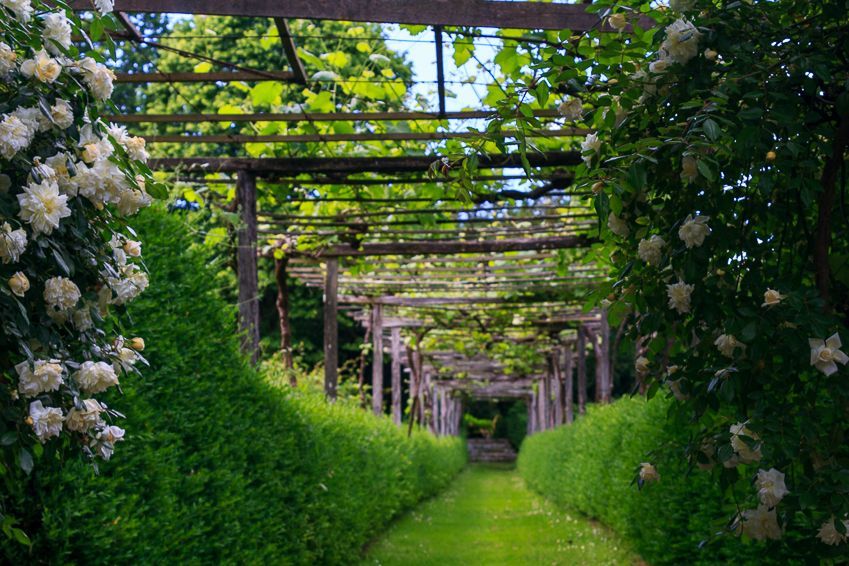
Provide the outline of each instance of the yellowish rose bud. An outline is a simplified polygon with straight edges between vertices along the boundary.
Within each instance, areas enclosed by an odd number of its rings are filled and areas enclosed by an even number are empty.
[[[129,346],[133,349],[137,351],[143,351],[145,348],[145,342],[143,338],[139,337],[135,337],[130,340]]]
[[[30,289],[30,283],[25,274],[21,272],[17,272],[9,279],[8,284],[13,294],[19,297],[24,297],[25,293]]]
[[[772,289],[767,289],[764,294],[764,301],[761,305],[765,307],[769,306],[773,306],[779,304],[784,297],[780,293],[779,291]]]
[[[33,421],[32,417],[28,416],[24,419],[25,424],[31,426],[33,425]]]
[[[709,48],[704,51],[704,56],[706,60],[711,61],[715,61],[719,53]]]
[[[139,257],[141,254],[141,243],[136,241],[128,240],[123,244],[123,249],[128,256],[133,257]]]
[[[608,22],[610,26],[620,32],[624,30],[627,25],[627,20],[624,14],[620,12],[614,14],[609,17]]]
[[[766,161],[771,163],[775,161],[777,157],[776,153],[773,151],[768,151],[765,157]]]
[[[600,181],[593,184],[591,189],[593,194],[597,195],[603,191],[605,184]]]

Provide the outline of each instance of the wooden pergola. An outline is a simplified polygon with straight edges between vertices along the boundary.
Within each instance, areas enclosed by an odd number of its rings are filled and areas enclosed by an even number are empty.
[[[607,274],[581,257],[597,235],[596,216],[581,193],[570,189],[573,168],[582,161],[579,151],[528,152],[526,160],[514,153],[478,155],[480,175],[472,181],[506,183],[531,176],[540,183],[528,190],[504,187],[476,192],[466,201],[447,195],[442,198],[362,198],[357,187],[452,182],[449,157],[429,154],[375,157],[350,156],[273,158],[219,157],[160,158],[149,161],[153,170],[178,172],[182,182],[234,186],[241,223],[236,235],[240,322],[244,350],[257,360],[259,341],[258,258],[274,258],[283,358],[292,364],[287,291],[291,277],[324,291],[325,393],[335,399],[338,383],[338,313],[343,310],[362,324],[372,345],[372,406],[375,413],[384,413],[384,353],[391,358],[391,417],[401,425],[404,372],[409,373],[410,420],[428,424],[437,434],[458,434],[463,398],[524,398],[529,405],[530,433],[573,421],[573,392],[581,414],[587,402],[587,350],[595,357],[595,399],[609,401],[613,384],[607,318],[601,311],[581,312],[579,299]],[[288,18],[432,25],[436,58],[438,112],[370,112],[146,115],[132,114],[108,116],[108,120],[130,125],[159,124],[345,121],[355,123],[488,119],[493,109],[447,111],[442,51],[444,27],[587,31],[607,25],[584,5],[480,0],[369,0],[298,0],[283,2],[268,0],[117,0],[115,7],[124,30],[115,37],[144,47],[174,50],[148,38],[125,15],[132,12],[220,15],[273,19],[290,69],[252,69],[193,53],[178,53],[218,67],[205,73],[157,72],[119,75],[118,81],[131,83],[178,82],[278,81],[305,84],[308,80],[287,23]],[[435,141],[476,136],[468,132],[359,132],[343,134],[249,135],[238,134],[156,135],[147,138],[151,143],[228,144],[259,143],[326,143],[368,141]],[[544,361],[518,373],[484,354],[467,354],[443,347],[430,351],[422,347],[425,337],[449,345],[472,325],[493,332],[501,341],[532,342]],[[573,140],[586,132],[558,122],[555,109],[537,109],[533,113],[548,126],[527,136]],[[258,186],[278,183],[303,188],[303,193],[274,208],[258,207]],[[344,202],[345,213],[323,214],[298,207],[299,203]],[[353,187],[351,197],[325,196],[317,190],[328,184]],[[86,0],[72,2],[79,9],[91,8]],[[504,131],[504,138],[517,137],[517,132]]]

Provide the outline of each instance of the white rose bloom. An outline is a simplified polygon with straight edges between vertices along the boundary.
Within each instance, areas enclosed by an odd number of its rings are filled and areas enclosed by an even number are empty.
[[[127,263],[127,255],[124,249],[121,241],[117,235],[113,235],[109,243],[112,249],[115,260],[118,265],[124,267]]]
[[[30,224],[36,233],[51,234],[59,225],[61,219],[70,216],[71,212],[67,205],[68,196],[60,194],[57,182],[46,180],[39,184],[30,184],[25,187],[23,193],[16,195],[21,209],[19,214],[22,220]]]
[[[764,294],[764,301],[761,306],[764,307],[773,306],[779,304],[784,297],[780,292],[772,289],[767,289]]]
[[[96,442],[92,445],[96,446],[98,453],[103,460],[109,460],[114,451],[114,447],[115,443],[122,441],[126,431],[116,426],[106,426],[103,430],[98,433]]]
[[[684,242],[687,248],[699,247],[703,244],[706,237],[711,231],[707,223],[709,220],[709,216],[698,215],[694,217],[692,215],[688,215],[683,224],[680,226],[678,234],[680,239]]]
[[[125,127],[121,125],[111,123],[107,128],[107,133],[114,138],[116,142],[123,146],[126,145],[127,141],[130,137]]]
[[[101,101],[107,100],[111,97],[113,89],[113,83],[116,77],[114,73],[108,68],[100,63],[96,63],[92,71],[88,72],[84,75],[84,80],[94,96]]]
[[[846,542],[849,538],[846,534],[842,534],[837,531],[833,516],[831,520],[822,524],[818,532],[817,536],[825,545],[837,546]],[[843,523],[845,532],[849,533],[849,520],[844,520]]]
[[[34,58],[23,61],[20,69],[22,74],[29,78],[34,77],[41,82],[49,84],[54,82],[59,76],[62,70],[62,66],[57,60],[53,58],[43,49],[36,54]]]
[[[44,443],[48,438],[60,436],[62,430],[64,417],[61,409],[50,407],[44,407],[41,401],[38,400],[31,403],[29,409],[29,415],[32,420],[32,424],[34,431],[40,442]]]
[[[698,177],[697,159],[692,156],[687,155],[682,158],[681,165],[681,178],[689,183],[694,182]]]
[[[628,236],[630,232],[627,222],[625,220],[618,217],[612,212],[608,215],[608,228],[615,234],[623,238]]]
[[[147,274],[140,270],[136,265],[131,264],[124,267],[122,271],[123,277],[107,277],[107,283],[115,295],[111,302],[117,305],[123,305],[131,301],[147,288],[149,281]]]
[[[21,120],[19,116],[12,114],[5,115],[0,123],[0,155],[9,161],[19,152],[27,148],[33,140],[36,130],[28,124]]]
[[[839,335],[836,333],[825,340],[810,338],[809,343],[811,350],[810,364],[814,366],[828,377],[838,371],[837,362],[845,366],[849,361],[849,357],[839,349],[842,345]]]
[[[126,147],[130,159],[145,162],[149,159],[149,155],[145,148],[146,146],[146,142],[144,138],[140,137],[129,137],[126,142]]]
[[[118,211],[125,216],[131,216],[137,213],[142,208],[149,206],[151,202],[150,196],[145,192],[138,190],[129,189],[121,193],[117,205]]]
[[[676,310],[679,314],[683,314],[689,312],[691,307],[691,295],[696,286],[680,281],[677,283],[667,285],[668,305],[670,309]]]
[[[647,462],[641,463],[641,468],[639,474],[640,479],[646,482],[654,482],[660,480],[660,476],[655,466]]]
[[[102,16],[112,12],[114,8],[114,0],[94,0],[95,6]]]
[[[61,52],[57,45],[67,50],[71,45],[71,39],[72,32],[70,24],[67,18],[63,12],[54,12],[47,14],[44,18],[44,27],[43,36],[47,50],[54,54],[59,55]]]
[[[706,60],[710,61],[714,61],[718,58],[718,54],[715,50],[708,48],[704,50],[703,54]]]
[[[659,59],[649,64],[649,71],[652,73],[659,74],[664,73],[668,69],[669,65],[668,60],[664,59]]]
[[[645,376],[649,372],[649,368],[650,362],[647,358],[643,356],[638,356],[635,361],[635,370],[638,376]]]
[[[723,356],[733,359],[736,348],[745,348],[745,345],[739,342],[733,335],[727,334],[722,334],[714,342],[714,344]]]
[[[61,193],[68,196],[77,196],[79,189],[76,176],[72,177],[68,168],[68,162],[69,156],[65,153],[57,153],[57,154],[45,160],[45,164],[55,171],[55,180]],[[79,168],[79,164],[74,164],[75,168]]]
[[[31,367],[28,361],[22,362],[14,366],[19,378],[18,391],[26,397],[33,397],[44,392],[57,391],[64,382],[63,377],[63,368],[58,360],[36,360]]]
[[[654,235],[650,238],[641,240],[638,245],[638,257],[650,265],[659,266],[662,260],[663,248],[665,246],[665,242],[659,235]]]
[[[68,101],[61,99],[57,99],[55,103],[51,108],[51,116],[54,122],[59,128],[64,130],[73,125],[74,119],[73,109]]]
[[[78,371],[72,375],[82,390],[88,393],[93,394],[99,393],[106,390],[111,387],[118,384],[118,378],[114,369],[110,363],[86,361],[82,365]]]
[[[19,271],[12,275],[9,280],[8,284],[13,294],[19,297],[23,297],[30,288],[30,282],[24,273]]]
[[[582,157],[587,167],[591,167],[592,160],[596,153],[598,153],[601,147],[601,142],[596,133],[589,133],[581,144],[581,150],[583,157]]]
[[[4,6],[14,13],[16,18],[23,23],[27,23],[31,18],[33,12],[33,8],[30,0],[0,0],[0,6]]]
[[[17,262],[27,246],[27,235],[25,230],[21,228],[13,230],[11,226],[8,222],[4,222],[0,227],[0,258],[3,264],[13,263]]]
[[[16,68],[17,55],[8,44],[0,41],[0,76],[6,75],[11,71]]]
[[[141,257],[141,243],[137,241],[128,240],[123,244],[123,249],[126,254],[131,257]]]
[[[567,97],[558,107],[559,114],[570,121],[577,121],[581,119],[583,115],[583,100],[577,97]]]
[[[105,424],[100,417],[100,413],[104,412],[105,408],[95,399],[87,399],[81,401],[82,409],[74,408],[69,411],[66,418],[65,425],[68,430],[84,433],[91,429]]]
[[[777,520],[777,515],[775,509],[771,509],[765,505],[759,505],[757,509],[745,510],[738,519],[738,532],[745,534],[751,538],[760,541],[768,539],[777,540],[781,538],[782,532]]]
[[[621,12],[617,12],[608,18],[608,22],[611,27],[615,29],[619,32],[621,32],[626,28],[628,23],[625,15]]]
[[[81,297],[79,287],[69,279],[60,276],[48,279],[45,283],[45,287],[43,296],[46,304],[50,310],[61,311],[67,311],[75,307]]]
[[[759,441],[759,436],[754,433],[745,426],[745,423],[737,423],[728,428],[731,435],[730,443],[739,458],[739,463],[748,464],[756,462],[761,460],[762,456],[759,442],[754,449],[740,437],[744,436],[756,441]]]
[[[665,28],[666,37],[661,46],[661,51],[665,54],[667,58],[677,63],[684,64],[697,55],[698,51],[698,43],[701,35],[695,26],[684,18],[680,18]]]
[[[761,503],[769,507],[774,507],[782,500],[784,496],[790,493],[786,488],[785,479],[785,474],[772,467],[769,471],[761,470],[758,471],[756,485]]]
[[[83,332],[90,330],[94,326],[89,306],[85,306],[85,307],[74,311],[72,317],[72,321],[75,327],[78,331]]]

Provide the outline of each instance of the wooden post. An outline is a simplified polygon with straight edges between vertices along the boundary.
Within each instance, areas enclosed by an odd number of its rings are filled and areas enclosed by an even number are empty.
[[[372,364],[372,407],[375,415],[383,415],[383,335],[382,308],[380,304],[374,304],[371,311],[372,317],[371,325],[372,327],[373,355]]]
[[[548,428],[548,414],[549,394],[547,384],[547,375],[538,381],[539,392],[538,393],[538,418],[539,430],[543,431]]]
[[[554,348],[549,358],[552,366],[553,374],[554,402],[554,426],[559,426],[563,424],[564,420],[563,392],[562,357],[562,352],[560,348]]]
[[[242,339],[242,351],[249,356],[252,364],[257,364],[259,352],[259,311],[257,257],[257,217],[256,182],[254,174],[241,170],[237,173],[237,196],[242,224],[237,233],[237,253],[239,322]]]
[[[577,337],[577,389],[578,411],[580,415],[586,414],[587,386],[586,363],[586,331],[584,325],[579,325]]]
[[[595,372],[594,399],[596,403],[602,403],[603,395],[605,389],[604,378],[604,366],[602,348],[602,339],[598,327],[592,326],[586,326],[585,328],[592,346],[595,365],[594,370]]]
[[[530,435],[534,434],[536,431],[536,392],[532,390],[530,397],[528,401],[528,429],[527,434]]]
[[[400,426],[402,421],[402,407],[401,403],[402,399],[401,362],[401,345],[400,328],[394,327],[391,330],[391,389],[392,419],[395,424]]]
[[[278,312],[280,331],[281,336],[280,341],[281,355],[284,368],[291,371],[293,368],[293,362],[291,336],[291,329],[289,319],[289,309],[287,271],[288,258],[284,258],[280,259],[275,259],[275,277],[277,285],[277,291],[276,307]],[[293,387],[297,385],[297,378],[294,372],[290,372],[290,383]]]
[[[565,357],[564,370],[563,368],[564,378],[564,386],[565,423],[570,424],[574,421],[573,392],[574,388],[573,377],[574,353],[572,343],[564,351]]]
[[[606,308],[601,311],[601,323],[599,331],[600,337],[602,341],[601,354],[603,362],[602,366],[603,368],[602,375],[604,386],[602,393],[602,402],[606,403],[610,403],[612,399],[613,381],[611,352],[610,351],[610,330]]]
[[[325,372],[325,393],[328,399],[335,400],[337,396],[338,378],[338,322],[337,317],[338,261],[335,257],[326,261],[326,273],[324,297],[324,350]]]

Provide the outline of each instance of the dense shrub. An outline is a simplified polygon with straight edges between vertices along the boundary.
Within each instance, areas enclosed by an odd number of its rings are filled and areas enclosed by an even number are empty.
[[[674,446],[678,439],[663,427],[669,402],[658,397],[648,402],[640,398],[623,398],[610,405],[590,407],[587,415],[573,424],[526,438],[519,453],[518,468],[530,487],[557,502],[599,519],[627,538],[644,559],[653,564],[718,564],[727,562],[760,564],[759,547],[747,545],[732,535],[714,536],[723,530],[731,510],[722,508],[719,488],[712,482],[709,474],[694,470],[688,472],[679,456],[658,461],[647,453],[661,445]],[[648,460],[656,461],[661,477],[659,482],[644,485],[641,491],[634,482],[640,463]],[[703,550],[699,548],[702,541],[707,541]]]
[[[152,211],[140,219],[152,279],[149,292],[130,309],[135,328],[147,340],[146,354],[152,366],[142,378],[124,384],[129,432],[120,457],[102,466],[98,477],[87,464],[73,460],[60,471],[46,462],[36,468],[28,500],[16,502],[21,509],[43,505],[42,524],[36,533],[32,558],[40,561],[87,564],[157,564],[266,563],[325,564],[351,563],[363,544],[398,511],[439,489],[462,467],[466,453],[458,440],[416,434],[410,439],[390,422],[344,404],[330,405],[313,393],[294,391],[267,384],[238,355],[238,339],[234,334],[234,310],[221,301],[204,252],[193,248],[192,238],[175,217]],[[22,561],[22,557],[7,555],[23,549],[6,546],[3,559]]]

